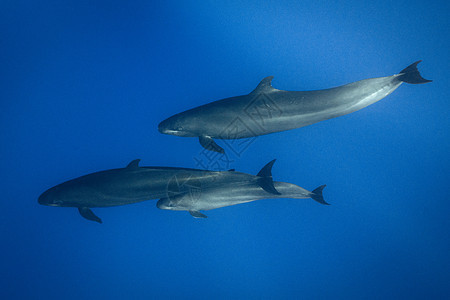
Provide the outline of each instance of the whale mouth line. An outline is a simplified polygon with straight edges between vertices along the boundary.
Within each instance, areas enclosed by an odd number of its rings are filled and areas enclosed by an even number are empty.
[[[179,130],[164,129],[163,131],[162,129],[162,133],[167,134],[176,134],[180,132]]]
[[[191,132],[185,130],[169,129],[159,129],[159,132],[164,134],[177,136],[186,137],[196,137],[199,136]]]
[[[45,205],[54,207],[58,207],[62,206],[63,202],[64,201],[59,200],[55,200],[55,201],[47,203],[45,203]]]

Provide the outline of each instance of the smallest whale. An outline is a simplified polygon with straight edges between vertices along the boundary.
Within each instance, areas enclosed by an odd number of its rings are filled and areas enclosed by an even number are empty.
[[[272,167],[276,160],[272,160],[262,168],[258,174],[254,175],[232,171],[224,172],[213,181],[207,184],[202,184],[202,181],[194,180],[186,182],[185,185],[191,187],[191,191],[159,199],[157,203],[157,207],[164,210],[187,211],[195,218],[205,218],[208,217],[199,210],[210,210],[254,201],[264,199],[289,198],[302,199],[311,198],[321,204],[329,205],[324,199],[322,193],[325,185],[320,186],[312,191],[307,190],[294,184],[282,182],[273,181],[272,176]]]
[[[158,128],[161,133],[183,137],[197,137],[201,145],[207,150],[224,153],[224,149],[217,144],[213,139],[222,139],[227,140],[247,138],[303,127],[322,121],[352,113],[370,105],[384,98],[398,88],[402,83],[417,84],[432,82],[421,77],[417,67],[419,60],[394,75],[385,77],[367,79],[328,89],[309,91],[287,91],[274,88],[271,84],[273,76],[265,77],[254,90],[249,94],[224,99],[213,102],[176,114],[161,122]]]

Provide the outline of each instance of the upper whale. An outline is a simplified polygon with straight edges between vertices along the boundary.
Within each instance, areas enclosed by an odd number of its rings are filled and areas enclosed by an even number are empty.
[[[161,133],[185,137],[198,137],[201,145],[208,150],[224,153],[224,149],[217,144],[213,139],[238,139],[251,137],[303,127],[325,120],[348,114],[361,109],[378,101],[389,95],[404,82],[412,84],[426,83],[432,81],[423,78],[417,68],[418,60],[397,74],[385,77],[367,79],[329,89],[310,91],[286,91],[273,88],[271,84],[273,76],[265,77],[252,92],[246,95],[237,96],[216,101],[173,115],[160,123],[158,128]]]

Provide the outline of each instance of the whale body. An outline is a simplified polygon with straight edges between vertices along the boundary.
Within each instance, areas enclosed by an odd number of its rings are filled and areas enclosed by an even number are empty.
[[[417,68],[418,61],[404,69],[398,74],[385,77],[366,79],[330,89],[311,91],[284,91],[273,88],[271,84],[273,76],[265,77],[255,89],[247,95],[233,97],[220,100],[179,113],[159,123],[158,129],[161,133],[185,137],[198,137],[201,145],[208,150],[224,153],[223,148],[216,144],[214,139],[237,139],[253,137],[302,127],[357,111],[382,99],[390,94],[404,82],[414,84],[426,83],[432,81],[422,78]]]
[[[301,187],[294,184],[282,182],[274,182],[274,187],[281,194],[270,194],[260,188],[253,178],[248,177],[247,181],[221,185],[202,190],[200,193],[193,195],[189,193],[169,198],[163,198],[157,201],[157,207],[161,209],[179,211],[187,211],[193,216],[197,218],[207,218],[200,210],[210,210],[265,199],[274,199],[283,198],[304,199],[311,198],[322,204],[329,205],[323,200],[322,191],[325,186],[324,184],[313,191],[309,191]]]
[[[257,175],[242,173],[231,171],[226,176],[218,177],[212,184],[204,185],[197,192],[185,193],[160,199],[157,203],[157,207],[161,209],[179,211],[187,211],[196,218],[207,218],[200,210],[209,210],[265,199],[287,198],[302,199],[310,198],[322,204],[329,205],[324,199],[322,193],[325,185],[320,186],[313,191],[309,191],[301,187],[291,183],[279,182],[273,182],[271,171],[275,159],[266,165]],[[261,181],[270,181],[270,189],[265,188],[261,188]],[[194,183],[190,186],[197,186]]]

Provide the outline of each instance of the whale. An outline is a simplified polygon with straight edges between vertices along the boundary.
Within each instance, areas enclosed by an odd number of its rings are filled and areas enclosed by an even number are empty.
[[[184,137],[196,137],[205,149],[221,153],[226,151],[216,143],[214,139],[230,140],[254,137],[298,128],[314,124],[318,122],[342,116],[359,110],[372,104],[386,97],[399,87],[402,83],[417,84],[431,82],[420,75],[417,66],[421,61],[419,60],[394,75],[383,77],[366,79],[341,86],[322,90],[304,91],[287,91],[274,88],[271,83],[274,76],[265,77],[253,91],[248,94],[219,100],[178,113],[164,120],[158,126],[159,133]]]
[[[43,192],[38,198],[38,204],[57,207],[72,207],[77,208],[81,216],[88,220],[102,223],[101,219],[90,208],[108,207],[132,204],[153,199],[171,199],[181,196],[192,195],[196,192],[217,188],[217,185],[229,183],[229,184],[247,180],[250,175],[232,170],[224,171],[215,171],[174,167],[139,167],[140,159],[135,159],[124,168],[112,169],[88,174],[59,184]],[[273,163],[261,170],[256,177],[251,177],[263,194],[279,196],[279,192],[274,185],[270,170]]]
[[[322,185],[312,191],[309,191],[295,184],[275,181],[271,183],[271,190],[261,188],[261,180],[272,180],[272,174],[271,170],[275,160],[272,161],[265,165],[257,175],[235,172],[236,171],[228,172],[226,176],[222,176],[216,179],[213,184],[205,185],[195,193],[185,193],[163,198],[157,201],[157,207],[164,210],[183,211],[187,211],[195,218],[208,218],[200,210],[209,210],[265,199],[274,199],[283,198],[304,199],[311,198],[320,204],[329,205],[324,199],[322,192],[326,185]],[[190,186],[197,186],[195,184]]]
[[[192,180],[200,177],[205,181],[214,177],[217,172],[194,169],[170,167],[139,167],[140,159],[135,159],[128,164],[125,168],[112,169],[93,173],[76,178],[57,185],[47,190],[39,196],[38,203],[42,205],[60,207],[76,207],[83,218],[102,224],[102,220],[94,214],[91,208],[98,207],[107,207],[125,205],[163,197],[167,197],[168,189],[168,185],[173,178],[184,182],[188,177]],[[177,194],[177,187],[171,188],[171,193]]]

